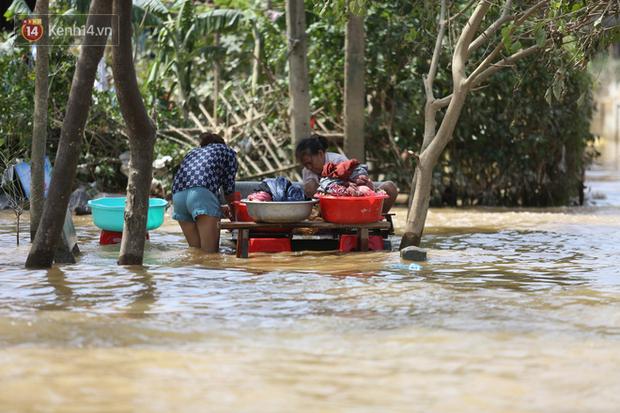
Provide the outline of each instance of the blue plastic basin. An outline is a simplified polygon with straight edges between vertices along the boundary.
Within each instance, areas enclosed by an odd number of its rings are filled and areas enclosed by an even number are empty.
[[[88,205],[92,208],[92,216],[94,224],[99,228],[107,231],[122,232],[124,224],[124,213],[126,197],[108,197],[106,198],[100,198],[88,201]],[[167,204],[166,200],[158,198],[150,198],[147,221],[147,230],[152,230],[157,228],[162,225],[164,218],[165,208]]]

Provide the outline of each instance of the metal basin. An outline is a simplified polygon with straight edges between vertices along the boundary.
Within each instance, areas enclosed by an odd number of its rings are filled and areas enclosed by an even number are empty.
[[[317,202],[314,200],[309,201],[277,202],[249,201],[245,199],[241,201],[247,205],[248,213],[256,222],[275,223],[293,223],[305,220],[310,216],[313,205]]]

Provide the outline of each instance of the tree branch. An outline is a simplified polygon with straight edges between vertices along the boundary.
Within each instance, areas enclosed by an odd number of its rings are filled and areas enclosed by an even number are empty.
[[[510,28],[509,36],[512,36],[515,30],[520,26],[536,11],[542,6],[548,2],[548,0],[544,0],[538,3],[526,10],[520,15],[516,16],[508,16],[504,20],[504,16],[508,11],[511,1],[512,0],[507,0],[507,2],[502,13],[502,17],[495,22],[491,27],[492,27],[501,22],[495,29],[495,31],[499,30],[503,22],[515,19],[515,24]],[[499,54],[503,47],[503,42],[498,42],[498,43],[490,54],[479,64],[471,75],[465,80],[465,84],[469,87],[472,87],[479,82],[476,78],[491,66],[493,61]],[[470,50],[474,50],[482,44],[482,39],[481,43],[475,47],[473,43],[469,48]],[[494,70],[491,74],[496,72]],[[476,40],[481,38],[480,36]]]
[[[435,100],[432,88],[435,80],[438,66],[439,58],[446,28],[446,7],[447,0],[442,0],[439,21],[439,28],[428,76],[424,78],[424,84],[426,97],[425,110],[425,122],[422,148],[427,147],[434,138],[436,131],[436,114],[437,110],[434,105]],[[412,183],[412,192],[414,187],[414,183]]]
[[[542,46],[534,45],[528,48],[520,50],[512,55],[507,57],[496,63],[492,65],[482,72],[475,78],[470,77],[471,81],[470,86],[473,87],[477,86],[479,83],[485,80],[492,75],[503,68],[511,66],[519,60],[533,54],[538,51],[544,49],[542,48],[551,42],[549,41]]]
[[[524,23],[531,15],[541,7],[549,3],[549,0],[543,0],[536,4],[531,7],[522,13],[515,21],[515,27],[517,27]]]
[[[477,49],[482,45],[484,41],[488,40],[494,34],[498,31],[503,24],[513,19],[513,16],[509,15],[510,10],[512,6],[512,0],[507,0],[505,4],[500,17],[490,26],[481,34],[473,41],[469,47],[468,53],[470,54]]]
[[[468,4],[460,11],[448,19],[448,23],[450,23],[455,20],[467,11],[477,0],[470,0]]]
[[[503,48],[504,46],[502,42],[499,42],[495,47],[493,51],[486,57],[468,77],[465,82],[469,86],[471,86],[476,77],[480,75],[486,68],[490,67],[495,59]]]
[[[433,104],[434,108],[438,110],[444,107],[448,106],[453,96],[454,95],[450,94],[440,99],[434,99]]]
[[[441,52],[441,48],[445,34],[446,25],[446,21],[445,17],[446,13],[446,0],[441,0],[441,8],[439,20],[439,28],[437,37],[433,53],[430,67],[428,76],[424,80],[424,82],[427,99],[433,98],[432,85],[435,79],[437,71],[439,58]]]
[[[465,25],[457,42],[452,61],[453,88],[461,88],[461,83],[465,77],[465,65],[469,56],[468,52],[473,36],[480,26],[482,20],[491,5],[486,0],[481,0]]]

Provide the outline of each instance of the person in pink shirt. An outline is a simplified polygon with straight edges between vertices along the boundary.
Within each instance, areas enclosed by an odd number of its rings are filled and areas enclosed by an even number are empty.
[[[329,162],[336,164],[349,160],[347,157],[341,154],[327,151],[329,144],[326,138],[316,134],[311,135],[311,136],[300,141],[297,146],[295,152],[297,161],[303,166],[302,173],[304,192],[307,197],[311,198],[315,193],[319,187],[319,183],[324,166]],[[375,186],[375,190],[383,190],[388,194],[389,198],[385,199],[383,207],[383,213],[388,212],[393,205],[398,194],[398,188],[392,181],[385,181],[380,184]]]

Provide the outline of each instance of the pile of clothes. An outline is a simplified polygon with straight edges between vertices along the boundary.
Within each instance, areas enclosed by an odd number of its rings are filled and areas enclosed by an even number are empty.
[[[347,161],[336,164],[331,162],[326,164],[323,169],[318,189],[314,196],[315,198],[319,198],[323,196],[334,196],[339,197],[344,196],[355,197],[381,195],[386,193],[383,190],[375,191],[373,182],[369,179],[367,167],[354,158]]]
[[[284,177],[278,177],[276,178],[270,178],[263,180],[255,192],[249,195],[247,199],[250,201],[277,202],[305,201],[304,192],[300,186],[292,184],[290,180]]]

